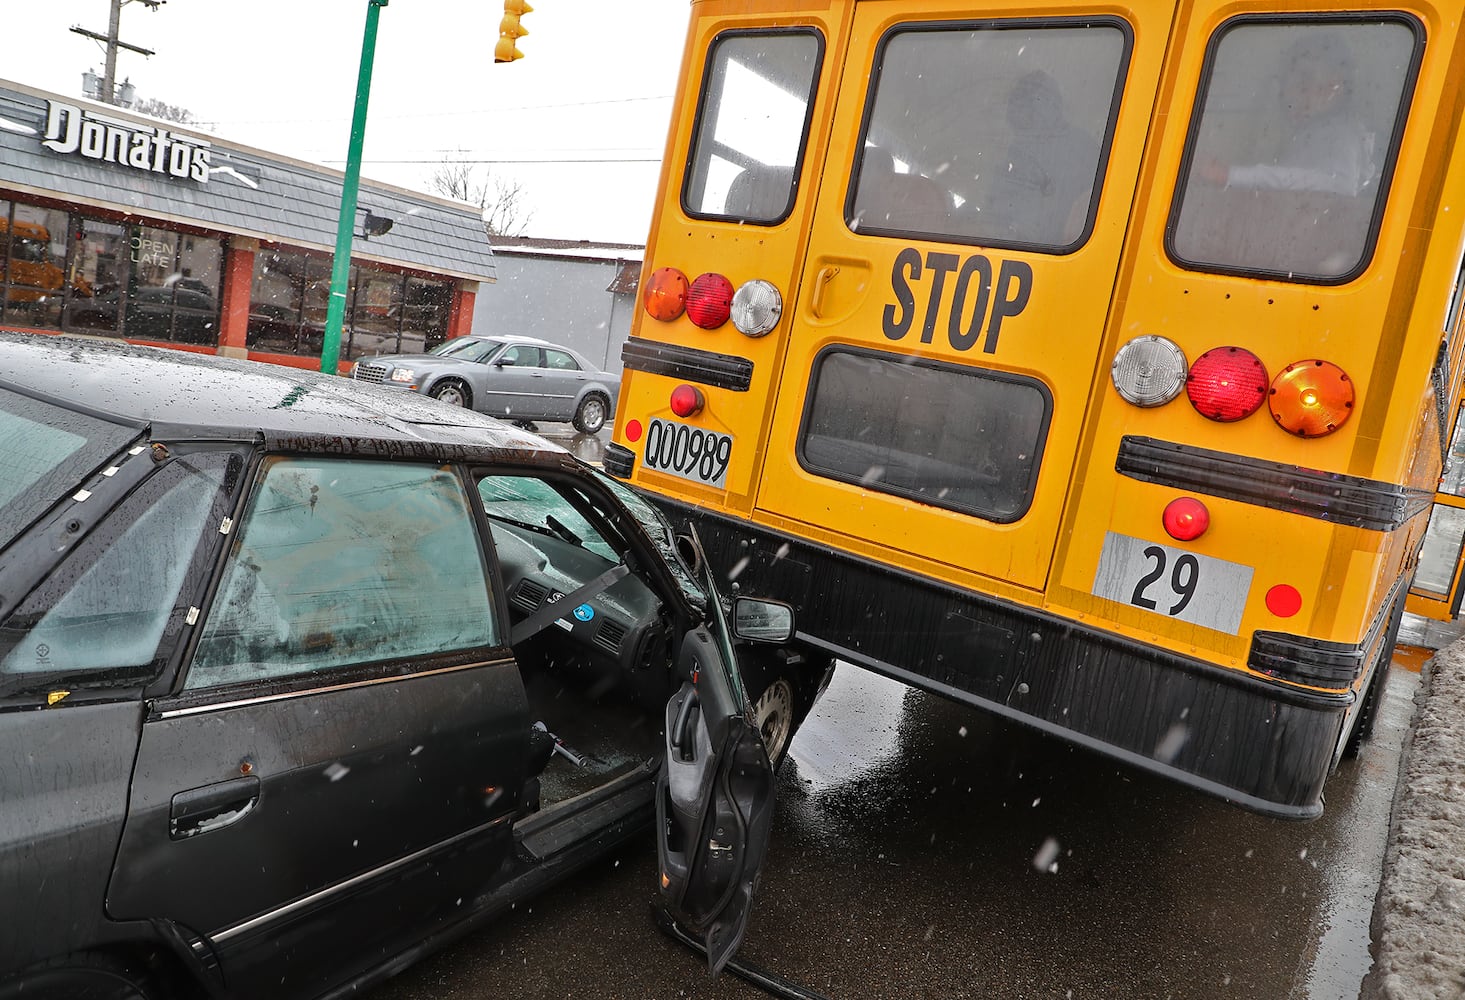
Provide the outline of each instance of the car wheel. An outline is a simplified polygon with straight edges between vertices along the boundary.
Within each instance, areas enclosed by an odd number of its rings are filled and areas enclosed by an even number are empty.
[[[434,398],[450,405],[467,408],[471,406],[471,396],[465,384],[456,379],[447,379],[432,388],[430,395]]]
[[[593,394],[587,396],[580,404],[573,418],[573,426],[582,433],[591,434],[597,433],[602,429],[606,422],[608,411],[608,404],[604,397]]]
[[[55,960],[20,977],[20,994],[76,1000],[160,1000],[165,994],[156,978],[145,971],[144,962],[98,953],[79,953]]]

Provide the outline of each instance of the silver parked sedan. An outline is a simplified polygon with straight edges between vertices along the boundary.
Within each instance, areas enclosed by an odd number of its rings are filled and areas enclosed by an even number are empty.
[[[377,356],[358,359],[351,375],[356,380],[427,395],[445,402],[523,424],[538,420],[570,422],[582,433],[596,434],[613,415],[620,386],[620,375],[599,370],[578,351],[535,338],[511,336],[471,336],[449,339],[425,354]]]

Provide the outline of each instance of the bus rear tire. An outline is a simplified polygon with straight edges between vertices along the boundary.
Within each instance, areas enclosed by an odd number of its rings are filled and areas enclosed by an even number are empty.
[[[764,647],[742,647],[739,651],[739,665],[770,762],[776,770],[783,765],[795,735],[814,705],[832,660],[824,655],[808,656],[782,648]]]
[[[1355,759],[1360,756],[1363,744],[1371,738],[1382,703],[1390,674],[1394,649],[1402,623],[1405,597],[1401,594],[1392,613],[1379,659],[1374,668],[1374,674],[1363,694],[1356,721],[1342,749],[1341,759]]]
[[[1375,673],[1364,694],[1357,721],[1344,746],[1342,759],[1357,759],[1362,752],[1363,744],[1371,738],[1379,710],[1383,699],[1391,669],[1391,661],[1387,660],[1376,665]]]

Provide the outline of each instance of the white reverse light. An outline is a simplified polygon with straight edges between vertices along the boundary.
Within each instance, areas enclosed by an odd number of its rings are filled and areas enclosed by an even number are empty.
[[[738,288],[732,299],[730,317],[735,328],[745,335],[753,338],[764,336],[775,328],[781,316],[782,308],[781,295],[774,285],[760,278],[746,282]]]
[[[1146,335],[1134,339],[1123,345],[1116,354],[1111,369],[1112,381],[1121,397],[1132,404],[1143,407],[1160,406],[1174,399],[1185,387],[1187,375],[1187,363],[1183,351],[1173,342],[1160,336]]]

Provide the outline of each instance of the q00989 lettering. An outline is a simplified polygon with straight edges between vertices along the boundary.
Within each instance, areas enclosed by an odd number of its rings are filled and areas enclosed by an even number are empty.
[[[719,488],[724,486],[733,443],[732,436],[684,424],[654,418],[649,421],[642,460],[647,468]]]

